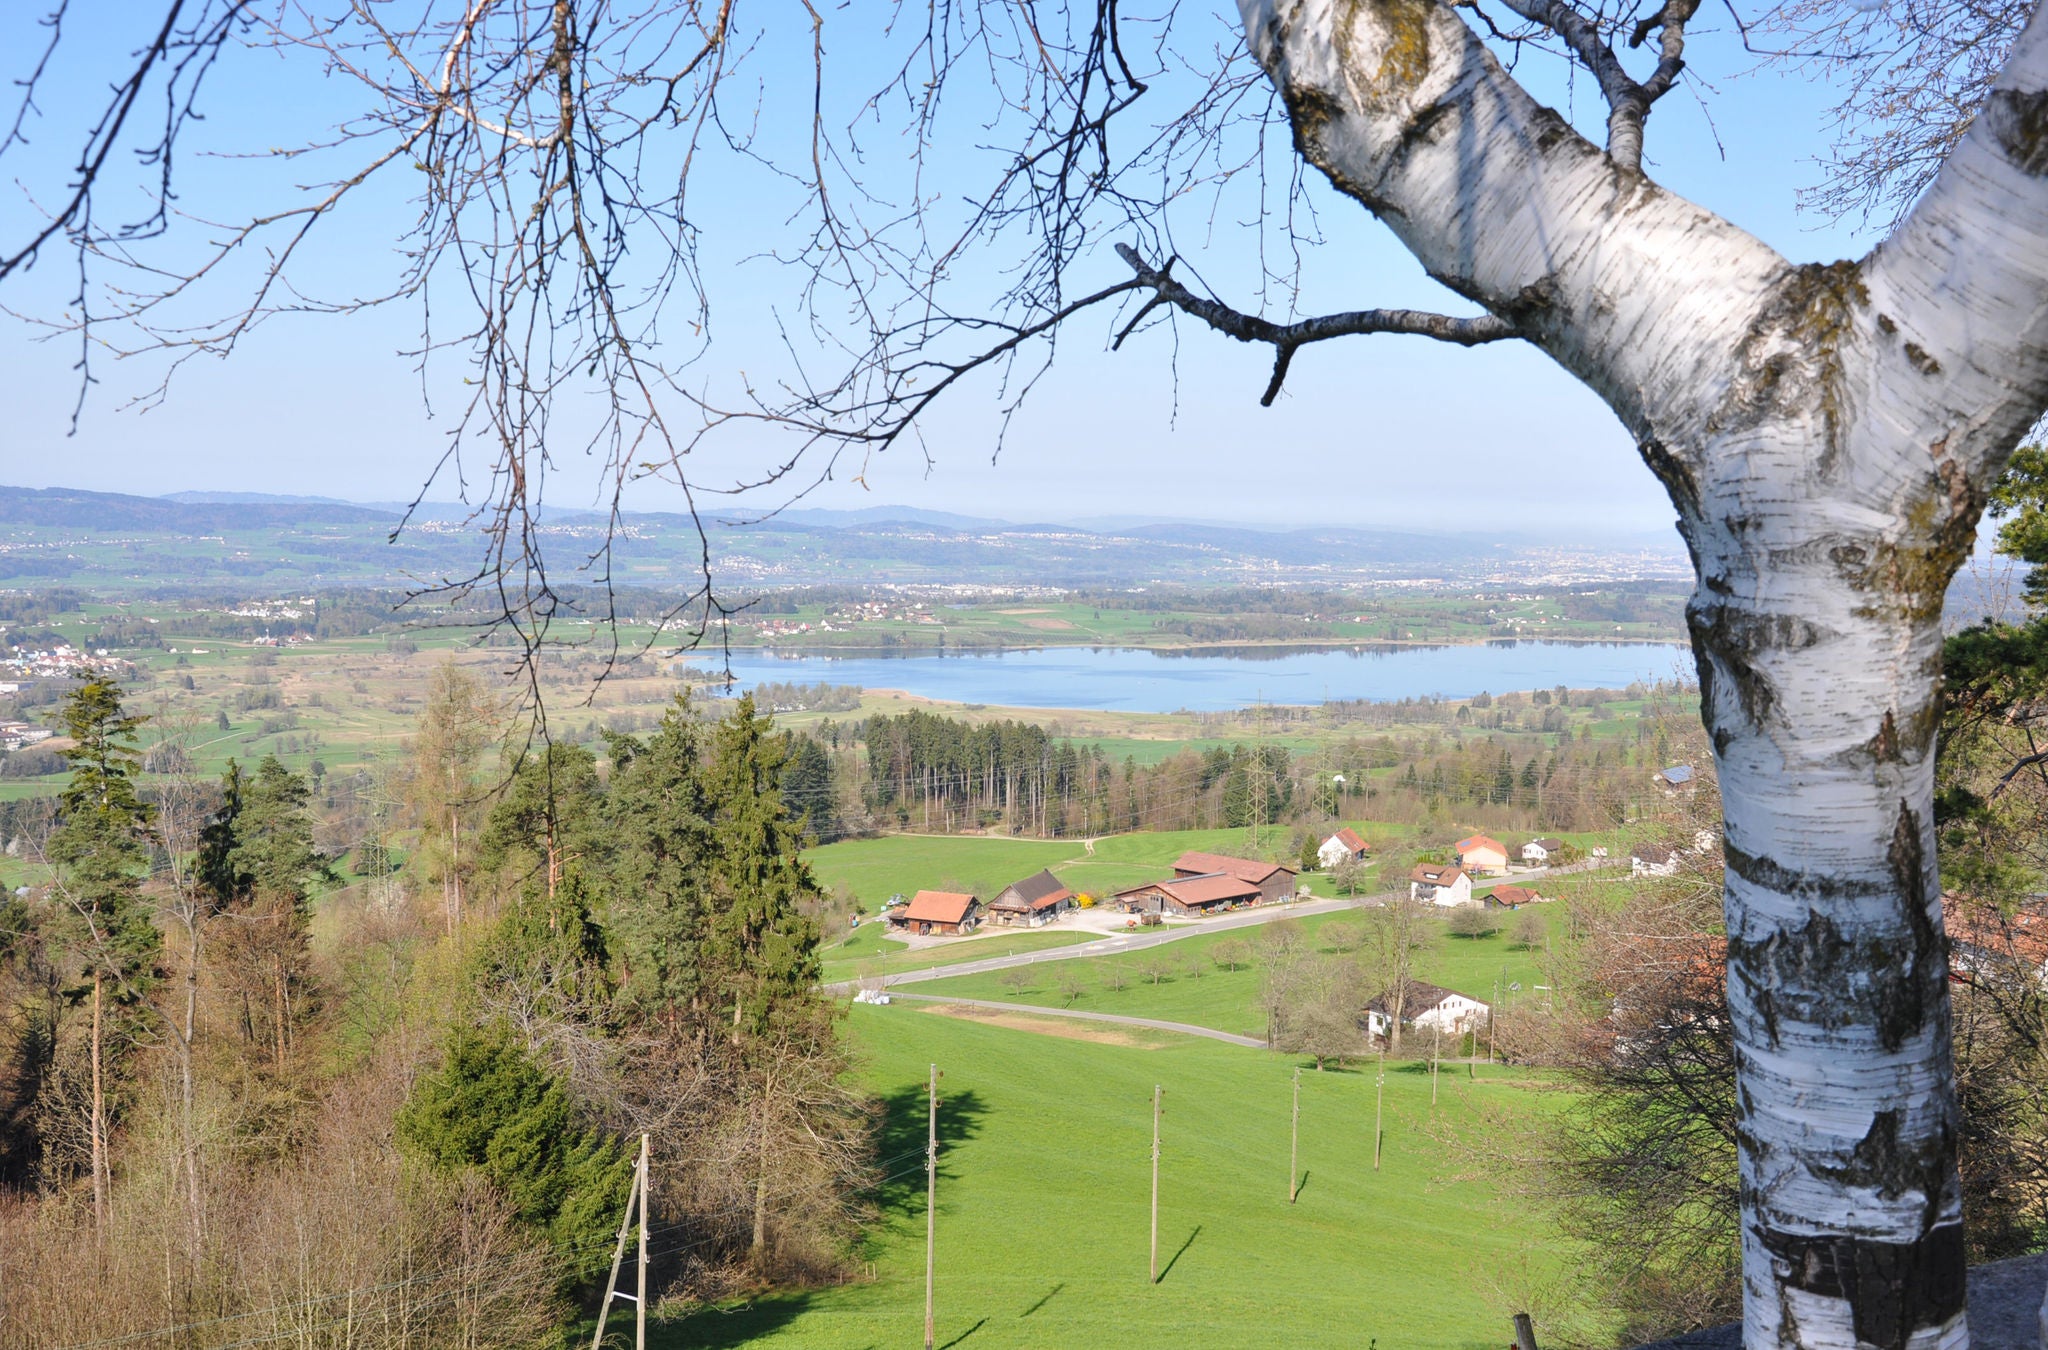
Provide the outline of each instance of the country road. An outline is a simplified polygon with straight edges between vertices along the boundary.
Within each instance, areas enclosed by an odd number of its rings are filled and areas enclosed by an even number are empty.
[[[1364,897],[1330,898],[1258,907],[1175,926],[1116,933],[1098,940],[1018,955],[977,959],[890,975],[834,982],[823,987],[830,994],[850,994],[862,986],[892,989],[904,985],[951,977],[994,972],[1046,962],[1097,957],[1144,950],[1206,933],[1252,927],[1286,918],[1327,913],[1348,908],[1377,906],[1399,893],[1390,891]],[[1551,869],[1532,869],[1500,880],[1514,884],[1525,884],[1568,872],[1594,870],[1590,863]]]
[[[1264,1040],[1200,1026],[1156,1019],[996,1001],[904,993],[891,997],[943,1005],[964,1006],[1000,1012],[1047,1016],[1106,1023],[1203,1037],[1243,1047],[1263,1049],[1267,1047]]]
[[[1354,898],[1334,898],[1253,908],[1213,919],[1200,920],[1180,926],[1135,930],[1127,934],[1116,934],[1094,941],[1011,956],[985,958],[863,980],[842,981],[825,986],[828,993],[850,993],[863,985],[893,989],[902,985],[950,977],[993,972],[1045,962],[1110,955],[1139,951],[1206,933],[1251,927],[1285,918],[1325,913],[1352,907],[1380,903],[1385,895]]]

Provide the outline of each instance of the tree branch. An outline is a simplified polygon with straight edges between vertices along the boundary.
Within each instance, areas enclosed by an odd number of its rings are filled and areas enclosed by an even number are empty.
[[[1115,250],[1134,271],[1137,282],[1155,294],[1115,338],[1114,350],[1158,304],[1169,304],[1202,321],[1215,330],[1243,342],[1271,344],[1275,349],[1275,367],[1260,403],[1270,407],[1280,390],[1295,351],[1303,345],[1342,336],[1384,333],[1416,335],[1469,347],[1521,336],[1511,323],[1494,315],[1459,317],[1405,309],[1379,309],[1343,312],[1282,324],[1237,311],[1218,301],[1196,295],[1170,275],[1172,260],[1159,270],[1148,266],[1133,246],[1118,243]]]

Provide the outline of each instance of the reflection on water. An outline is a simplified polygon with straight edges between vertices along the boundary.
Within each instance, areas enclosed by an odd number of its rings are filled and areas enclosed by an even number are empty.
[[[1388,700],[1428,696],[1458,698],[1488,692],[1555,687],[1608,688],[1693,674],[1688,649],[1671,644],[1523,641],[1441,646],[1362,645],[1355,647],[1213,647],[1158,651],[1122,648],[1062,647],[1000,651],[791,653],[735,651],[730,666],[741,690],[763,681],[798,681],[897,689],[931,699],[1001,706],[1146,711],[1217,711],[1263,702],[1301,704],[1350,699]]]

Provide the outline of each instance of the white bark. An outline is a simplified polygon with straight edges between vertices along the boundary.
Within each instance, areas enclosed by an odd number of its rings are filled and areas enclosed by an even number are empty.
[[[1726,810],[1730,1000],[1737,1045],[1744,1200],[1745,1341],[1750,1347],[1966,1346],[1947,983],[1931,810],[1943,592],[1972,541],[1987,482],[2048,399],[2048,30],[2038,13],[1983,116],[1898,236],[1866,262],[1794,267],[1755,239],[1609,160],[1516,86],[1460,17],[1434,0],[1241,0],[1250,45],[1286,98],[1301,153],[1386,222],[1434,276],[1511,323],[1609,401],[1670,491],[1700,579],[1688,611]]]

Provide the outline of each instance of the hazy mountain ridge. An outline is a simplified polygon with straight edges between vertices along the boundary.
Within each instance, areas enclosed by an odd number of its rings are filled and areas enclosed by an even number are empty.
[[[860,512],[796,511],[755,523],[709,523],[714,568],[724,586],[865,585],[1113,587],[1155,585],[1540,585],[1678,578],[1686,566],[1674,542],[1660,550],[1532,543],[1495,530],[1467,534],[1320,526],[1274,529],[1226,523],[1148,522],[1113,530],[1050,522],[1021,524],[878,506]],[[398,584],[469,575],[481,557],[476,507],[457,503],[423,503],[394,541],[404,506],[233,492],[185,492],[159,498],[83,490],[0,488],[0,583],[170,587],[228,581],[272,586]],[[684,513],[625,514],[609,555],[615,581],[647,587],[691,583],[702,563],[697,523]],[[583,584],[566,569],[595,554],[611,519],[601,512],[549,510],[538,524],[557,583]]]

